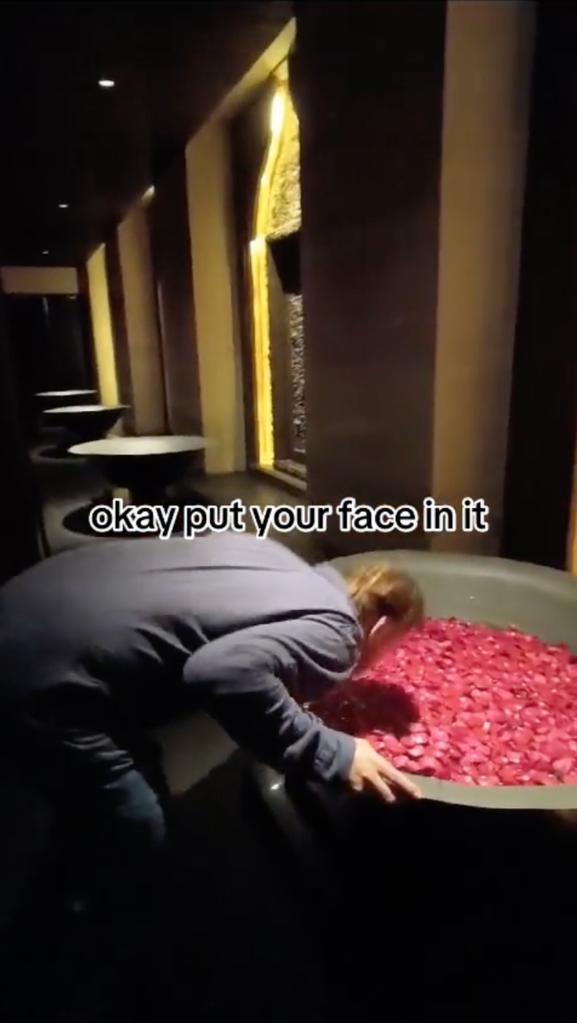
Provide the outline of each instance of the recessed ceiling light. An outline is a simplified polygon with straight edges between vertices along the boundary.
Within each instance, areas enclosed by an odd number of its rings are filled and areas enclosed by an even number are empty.
[[[101,78],[98,82],[99,86],[104,89],[112,89],[115,85],[115,81],[111,79],[107,78]]]
[[[58,206],[59,209],[67,209],[69,208],[69,204],[67,203],[59,203]]]
[[[46,256],[50,254],[50,250],[42,250],[42,255]]]

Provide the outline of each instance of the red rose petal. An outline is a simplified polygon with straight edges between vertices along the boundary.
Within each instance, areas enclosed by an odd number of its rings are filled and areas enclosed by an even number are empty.
[[[395,759],[395,764],[399,770],[405,770],[413,767],[410,761],[406,756],[400,756]]]
[[[340,689],[329,694],[310,708],[331,726],[367,738],[398,767],[468,784],[574,784],[577,773],[576,658],[562,646],[547,645],[512,628],[497,630],[478,624],[449,619],[426,621],[421,630],[414,630],[373,668],[359,673]]]
[[[420,761],[418,767],[418,773],[424,775],[437,776],[441,768],[440,762],[436,758],[424,756]]]

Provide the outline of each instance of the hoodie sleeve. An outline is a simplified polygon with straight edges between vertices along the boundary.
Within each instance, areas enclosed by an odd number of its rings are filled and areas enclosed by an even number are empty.
[[[345,779],[349,774],[354,752],[354,738],[327,727],[315,716],[301,707],[295,698],[309,700],[346,680],[355,664],[358,646],[358,626],[345,616],[331,613],[254,626],[216,639],[195,652],[184,665],[184,682],[194,687],[204,706],[239,745],[249,750],[258,758],[290,776],[331,782]]]

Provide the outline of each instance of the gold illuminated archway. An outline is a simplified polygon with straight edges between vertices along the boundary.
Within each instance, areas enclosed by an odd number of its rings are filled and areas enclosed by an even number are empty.
[[[270,331],[270,316],[268,286],[268,258],[267,239],[271,230],[273,210],[273,183],[283,144],[289,117],[296,117],[290,98],[286,66],[282,67],[277,78],[270,108],[269,136],[256,195],[253,224],[253,236],[250,243],[250,274],[251,278],[253,367],[257,463],[265,469],[274,466],[274,420]]]

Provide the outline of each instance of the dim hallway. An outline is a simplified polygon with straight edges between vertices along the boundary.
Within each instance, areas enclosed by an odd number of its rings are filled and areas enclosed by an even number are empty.
[[[574,1023],[574,867],[577,836],[576,634],[577,586],[577,145],[577,0],[209,0],[203,2],[7,0],[0,35],[0,702],[0,1007],[1,1023],[237,1023],[421,1023],[439,1018],[444,1023]],[[201,614],[217,579],[205,677],[207,701],[229,682],[231,734],[246,715],[258,740],[281,718],[253,697],[260,691],[298,716],[310,664],[326,667],[308,567],[294,569],[303,592],[261,568],[255,541],[242,584],[217,553],[200,580],[192,547],[155,545],[159,566],[134,529],[123,545],[89,527],[89,510],[117,498],[136,508],[174,505],[178,537],[186,504],[284,509],[289,520],[300,505],[305,528],[269,534],[308,564],[330,560],[319,574],[344,593],[339,572],[361,580],[344,617],[362,632],[361,666],[372,637],[409,625],[394,665],[384,660],[367,676],[357,665],[333,703],[306,727],[354,753],[341,767],[343,785],[326,784],[326,759],[296,752],[306,776],[296,782],[250,757],[203,711],[160,725],[165,690],[197,651],[180,638],[203,635]],[[162,683],[149,699],[170,793],[171,844],[164,884],[151,878],[130,901],[127,892],[84,906],[58,855],[65,851],[74,879],[86,860],[75,855],[84,823],[95,825],[101,795],[121,832],[139,816],[164,829],[157,802],[139,771],[121,772],[118,790],[105,772],[139,750],[124,703],[140,723],[149,671]],[[95,785],[83,789],[62,832],[39,792],[49,786],[51,739],[66,748],[70,726],[81,752],[124,735]],[[357,788],[378,788],[391,768],[417,777],[426,798],[389,807]],[[313,620],[312,660],[266,659],[267,641],[280,648],[301,616]],[[78,699],[84,682],[110,697],[110,714],[87,742],[94,704]],[[254,577],[260,585],[253,615],[265,632],[238,642]],[[44,679],[48,695],[34,744],[25,730]],[[336,509],[349,508],[306,532],[311,506]],[[375,770],[372,780],[354,770],[358,748]],[[487,517],[476,529],[460,511],[476,507]],[[425,510],[436,506],[440,525],[429,529]],[[28,789],[17,772],[23,762],[35,784]],[[271,746],[293,735],[281,722]],[[75,792],[83,772],[63,776]]]

